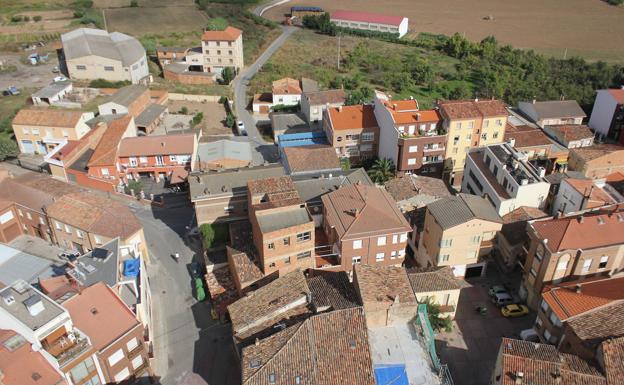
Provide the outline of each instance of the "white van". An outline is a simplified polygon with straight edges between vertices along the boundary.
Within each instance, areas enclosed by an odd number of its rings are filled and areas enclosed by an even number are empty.
[[[498,307],[502,307],[509,304],[513,303],[513,299],[510,294],[506,293],[507,292],[504,292],[500,293],[496,293],[492,298],[492,302]]]

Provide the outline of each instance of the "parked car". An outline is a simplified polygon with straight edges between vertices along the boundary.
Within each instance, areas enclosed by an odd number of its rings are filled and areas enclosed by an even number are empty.
[[[501,308],[501,314],[505,317],[520,317],[528,314],[529,310],[527,306],[520,304],[510,304]]]
[[[492,297],[499,293],[508,293],[507,289],[504,286],[500,285],[495,285],[491,287],[490,287],[488,291],[489,296]]]
[[[242,121],[238,121],[237,124],[237,128],[239,135],[247,136],[247,132],[243,122]]]
[[[54,66],[52,70],[53,73],[59,73],[60,71],[59,67],[58,66]]]
[[[537,333],[533,328],[529,328],[529,329],[522,330],[520,333],[520,337],[522,340],[534,342],[541,342]]]
[[[192,277],[196,279],[196,278],[200,278],[201,279],[203,275],[203,272],[200,263],[196,261],[193,261],[190,266],[191,270]]]
[[[492,298],[492,302],[498,307],[502,307],[513,303],[513,299],[511,295],[505,292],[503,293],[499,293],[495,294]]]
[[[68,79],[67,77],[63,76],[58,76],[53,79],[54,82],[60,82],[67,81]]]
[[[3,95],[6,96],[11,96],[20,95],[21,92],[14,86],[10,86],[5,90],[3,91]]]

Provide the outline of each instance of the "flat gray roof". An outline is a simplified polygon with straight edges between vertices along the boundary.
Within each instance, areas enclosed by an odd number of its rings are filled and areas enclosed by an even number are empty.
[[[302,201],[309,203],[321,203],[321,196],[337,189],[342,186],[347,186],[359,182],[368,185],[374,185],[366,172],[363,168],[359,168],[346,171],[338,171],[329,173],[296,175],[291,177]]]
[[[57,304],[48,297],[23,280],[19,280],[6,287],[0,291],[0,295],[3,299],[0,303],[1,308],[32,330],[37,330],[64,313],[68,313],[64,309]],[[38,300],[42,301],[43,310],[34,316],[29,312],[27,305],[37,301]],[[12,297],[14,301],[9,305],[3,298]]]
[[[103,282],[112,287],[117,284],[119,276],[119,239],[116,238],[101,246],[96,248],[80,257],[76,261],[76,267],[67,272],[84,286],[88,287],[98,282]]]
[[[145,86],[139,85],[129,85],[119,89],[111,96],[107,102],[113,102],[127,107],[146,91],[149,89]]]
[[[202,198],[208,198],[212,195],[217,196],[225,194],[242,193],[247,192],[247,182],[253,180],[257,180],[285,175],[285,171],[281,164],[268,164],[266,165],[222,171],[211,171],[191,174],[188,178],[191,200],[198,200]]]
[[[280,211],[266,214],[258,213],[257,218],[262,233],[269,233],[274,231],[308,223],[312,221],[312,220],[305,206],[284,211]]]

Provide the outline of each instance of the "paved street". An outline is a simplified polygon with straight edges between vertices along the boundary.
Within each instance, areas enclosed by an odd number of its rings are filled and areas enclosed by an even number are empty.
[[[196,243],[186,241],[186,229],[193,217],[193,210],[190,204],[182,206],[176,202],[171,208],[150,208],[134,203],[130,205],[143,225],[150,253],[150,261],[147,266],[152,294],[154,350],[156,360],[155,371],[163,385],[175,385],[180,378],[188,372],[197,372],[211,385],[227,385],[240,383],[240,377],[237,358],[233,348],[229,325],[223,325],[211,319],[209,305],[205,303],[197,303],[193,298],[191,277],[188,266],[196,255]],[[176,262],[172,255],[176,252],[180,254],[180,260]]]

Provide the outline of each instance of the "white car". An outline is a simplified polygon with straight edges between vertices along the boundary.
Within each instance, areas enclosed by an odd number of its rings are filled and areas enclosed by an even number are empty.
[[[54,82],[61,82],[66,81],[69,79],[64,76],[58,76],[53,79]]]
[[[242,121],[238,121],[237,124],[238,133],[245,136],[247,135],[247,131],[246,130],[243,122]]]

